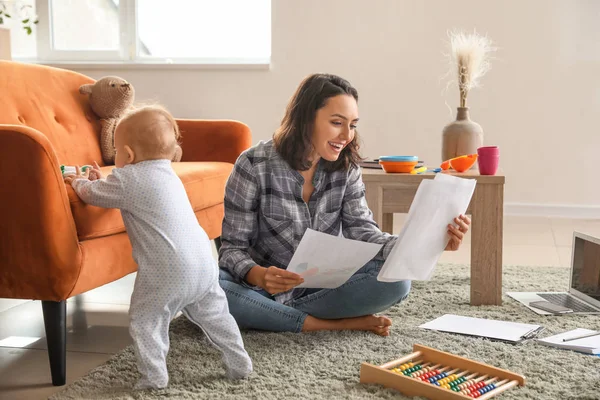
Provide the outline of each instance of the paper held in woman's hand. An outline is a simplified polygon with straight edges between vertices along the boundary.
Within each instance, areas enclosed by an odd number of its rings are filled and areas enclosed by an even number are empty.
[[[476,179],[465,179],[439,173],[433,180],[423,180],[420,184],[411,206],[404,226],[398,237],[397,242],[388,256],[378,276],[378,281],[389,282],[404,280],[430,280],[438,260],[449,241],[448,224],[454,224],[454,218],[465,213],[473,195],[476,183]]]
[[[380,251],[382,245],[347,239],[340,236],[335,236],[307,229],[288,266],[287,270],[301,275],[304,279],[304,283],[296,287],[301,288],[336,288],[344,283],[357,271],[370,260]]]

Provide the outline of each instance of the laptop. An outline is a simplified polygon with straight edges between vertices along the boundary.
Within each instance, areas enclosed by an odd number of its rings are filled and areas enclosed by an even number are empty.
[[[574,232],[573,237],[569,287],[568,292],[507,292],[506,294],[540,315],[557,315],[529,306],[529,302],[542,301],[548,301],[554,304],[572,309],[574,314],[600,314],[600,239],[578,232]]]

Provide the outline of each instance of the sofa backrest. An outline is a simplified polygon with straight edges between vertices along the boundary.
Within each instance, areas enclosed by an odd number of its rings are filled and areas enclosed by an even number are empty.
[[[45,135],[53,146],[60,164],[71,165],[80,165],[89,164],[96,160],[102,166],[102,160],[99,142],[100,123],[89,105],[87,95],[79,94],[79,87],[84,84],[95,82],[91,78],[71,71],[45,66],[5,61],[0,61],[0,124],[26,125],[39,131]]]

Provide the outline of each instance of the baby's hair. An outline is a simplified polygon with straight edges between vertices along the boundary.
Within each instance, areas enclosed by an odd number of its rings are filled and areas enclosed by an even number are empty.
[[[141,157],[145,159],[171,159],[181,136],[178,126],[174,118],[165,107],[158,105],[145,105],[132,108],[120,119],[119,125],[129,122],[127,128],[127,132],[128,142]]]

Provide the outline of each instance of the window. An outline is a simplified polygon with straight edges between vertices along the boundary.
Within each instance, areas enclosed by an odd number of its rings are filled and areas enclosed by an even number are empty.
[[[271,49],[271,0],[41,0],[27,0],[34,4],[39,21],[33,35],[13,41],[14,56],[31,56],[31,48],[26,55],[19,49],[24,49],[23,40],[31,40],[36,36],[35,57],[43,61],[86,62],[173,63],[228,64],[269,64]]]
[[[109,0],[90,1],[72,0],[52,0],[48,10],[51,44],[50,49],[58,51],[118,51],[120,46],[119,9],[119,3],[114,3]]]
[[[178,59],[193,58],[243,58],[247,59],[255,57],[266,59],[270,58],[270,1],[260,0],[186,0],[170,1],[168,7],[163,6],[167,3],[163,0],[140,0],[137,7],[138,23],[137,28],[140,41],[140,54],[145,57],[151,57]]]

